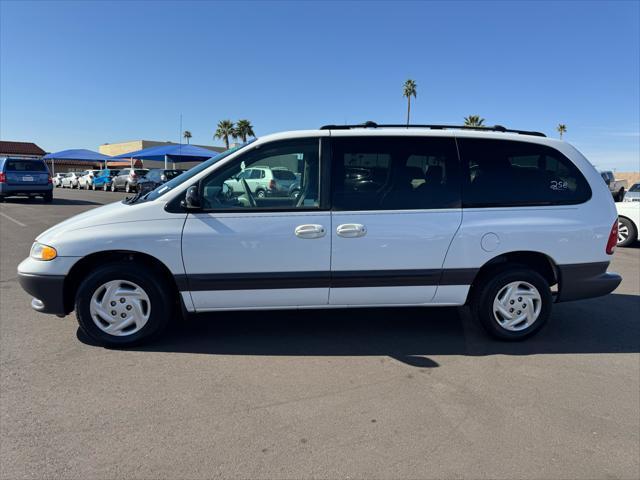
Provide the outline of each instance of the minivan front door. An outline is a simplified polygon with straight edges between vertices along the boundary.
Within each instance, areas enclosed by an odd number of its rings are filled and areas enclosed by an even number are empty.
[[[450,137],[372,136],[349,136],[348,132],[334,131],[332,139],[332,237],[330,305],[393,305],[428,304],[433,298],[440,281],[446,252],[461,222],[459,164],[454,139]]]
[[[244,308],[273,308],[322,305],[328,304],[330,266],[330,214],[326,208],[321,208],[319,137],[313,137],[268,143],[253,149],[215,171],[202,182],[201,194],[204,210],[200,213],[189,214],[184,225],[182,248],[188,286],[196,311]],[[258,197],[247,184],[242,173],[251,167],[266,169],[286,169],[296,176],[300,185],[301,195],[291,196],[276,188],[263,197]]]

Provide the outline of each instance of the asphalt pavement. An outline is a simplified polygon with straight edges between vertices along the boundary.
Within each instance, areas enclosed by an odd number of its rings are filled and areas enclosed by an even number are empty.
[[[93,346],[78,330],[74,314],[62,319],[30,310],[30,297],[17,285],[16,268],[38,233],[75,214],[124,197],[122,193],[57,190],[52,205],[36,200],[10,200],[0,205],[0,475],[1,479],[33,478],[236,478],[240,479],[307,478],[466,478],[511,479],[640,478],[640,247],[618,249],[610,269],[624,275],[622,285],[610,296],[555,305],[550,323],[535,337],[516,345],[491,340],[470,318],[466,309],[377,309],[232,313],[228,312],[175,323],[167,333],[151,345],[121,352]]]

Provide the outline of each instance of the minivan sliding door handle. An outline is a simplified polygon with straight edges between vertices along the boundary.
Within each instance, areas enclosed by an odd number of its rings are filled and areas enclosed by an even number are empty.
[[[309,239],[321,238],[326,234],[325,229],[322,225],[316,224],[303,224],[305,225],[300,225],[295,228],[295,235],[300,238]]]
[[[348,238],[363,237],[366,233],[366,227],[361,224],[342,224],[337,227],[336,231],[337,235],[343,237]]]

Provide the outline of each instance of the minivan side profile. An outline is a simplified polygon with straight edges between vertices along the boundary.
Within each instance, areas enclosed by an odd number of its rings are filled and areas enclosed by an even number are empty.
[[[344,308],[385,306],[469,306],[475,317],[491,335],[506,340],[520,340],[538,331],[548,321],[553,303],[610,294],[620,283],[621,276],[607,271],[617,240],[617,215],[611,195],[595,168],[571,145],[533,132],[511,131],[501,128],[466,129],[462,127],[424,126],[398,128],[369,124],[354,126],[329,126],[319,129],[270,135],[228,151],[193,168],[148,193],[78,215],[36,237],[29,257],[18,266],[19,283],[33,296],[32,307],[39,311],[63,316],[74,310],[81,328],[98,343],[109,346],[129,346],[148,340],[182,311],[190,313],[233,310]],[[299,195],[257,196],[241,172],[263,166],[291,171],[299,181]],[[238,180],[238,191],[228,185]]]

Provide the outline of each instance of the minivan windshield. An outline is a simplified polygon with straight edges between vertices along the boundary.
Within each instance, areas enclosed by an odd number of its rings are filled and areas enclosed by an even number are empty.
[[[189,180],[215,163],[238,151],[256,140],[255,138],[250,141],[238,146],[227,150],[207,160],[196,166],[173,178],[167,182],[153,190],[143,197],[146,200],[154,200],[162,196],[176,187]]]

